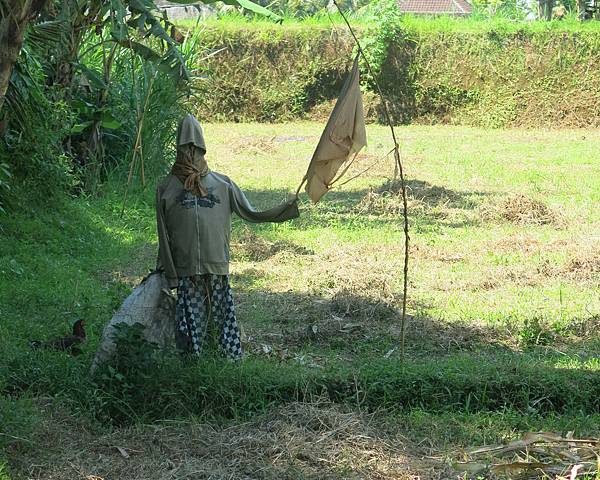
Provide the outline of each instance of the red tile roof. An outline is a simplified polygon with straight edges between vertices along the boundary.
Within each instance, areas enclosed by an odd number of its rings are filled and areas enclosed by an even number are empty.
[[[435,15],[443,14],[462,15],[468,15],[472,13],[472,6],[467,0],[399,0],[398,3],[402,13],[424,14]]]

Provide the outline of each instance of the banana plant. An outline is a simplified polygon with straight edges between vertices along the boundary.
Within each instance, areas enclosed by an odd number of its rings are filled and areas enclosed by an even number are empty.
[[[129,31],[133,29],[145,38],[154,37],[165,45],[164,51],[159,53],[162,63],[171,67],[180,78],[188,79],[188,75],[183,59],[177,48],[177,43],[167,31],[174,25],[161,13],[154,0],[62,0],[59,4],[59,12],[51,20],[56,20],[65,27],[62,44],[58,52],[55,74],[55,83],[66,86],[71,84],[74,76],[73,66],[77,63],[80,46],[86,32],[93,27],[98,31],[109,25],[113,40],[141,51],[138,45],[131,43]],[[42,12],[48,0],[0,0],[0,51],[4,52],[0,57],[0,110],[2,108],[14,65],[19,57],[28,27],[40,22]],[[261,15],[269,17],[276,21],[282,21],[280,17],[267,9],[249,0],[224,0],[226,4],[235,5]],[[180,4],[198,4],[198,0],[175,0]],[[201,3],[212,4],[217,0],[205,0]]]

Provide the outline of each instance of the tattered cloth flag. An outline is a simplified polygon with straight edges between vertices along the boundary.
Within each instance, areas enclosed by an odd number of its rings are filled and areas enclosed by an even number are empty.
[[[305,177],[306,183],[306,192],[315,204],[346,171],[354,159],[350,162],[336,179],[337,172],[343,164],[347,162],[350,156],[355,155],[367,144],[365,123],[362,100],[359,83],[358,54],[354,61],[352,70],[346,79],[343,87],[314,153]]]

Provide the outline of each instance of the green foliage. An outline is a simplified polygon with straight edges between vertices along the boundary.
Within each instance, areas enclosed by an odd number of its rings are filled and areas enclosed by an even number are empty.
[[[369,26],[363,34],[361,41],[365,54],[368,58],[372,73],[367,68],[363,68],[369,89],[377,93],[379,87],[388,102],[388,107],[394,123],[409,123],[414,112],[415,82],[416,77],[414,57],[417,45],[403,25],[402,18],[396,0],[381,0],[371,4],[367,10],[366,22]],[[380,119],[385,120],[380,113]]]
[[[160,11],[153,0],[114,0],[108,3],[92,2],[83,9],[75,0],[68,0],[55,5],[43,14],[45,20],[34,24],[28,33],[22,57],[14,69],[6,99],[6,115],[2,115],[4,140],[0,148],[0,214],[10,201],[9,192],[21,197],[11,185],[18,186],[20,192],[31,192],[34,199],[43,200],[57,193],[96,192],[111,170],[127,171],[130,182],[137,174],[145,185],[145,175],[162,169],[170,152],[175,122],[182,114],[182,88],[191,80],[186,59],[179,44],[181,35],[176,28]],[[227,2],[276,19],[280,18],[250,0],[232,0]],[[5,135],[4,125],[7,118],[9,124]]]
[[[0,480],[10,480],[10,477],[6,469],[6,465],[5,463],[0,461]]]
[[[25,50],[19,62],[15,67],[12,74],[10,89],[6,99],[8,125],[3,139],[0,143],[0,162],[6,166],[0,174],[0,203],[10,202],[11,195],[25,192],[25,197],[34,202],[45,202],[47,198],[69,189],[73,184],[71,159],[64,149],[62,142],[68,134],[72,120],[72,114],[64,101],[57,97],[54,91],[46,89],[44,67],[37,58]],[[20,189],[18,193],[14,188],[9,192],[10,185],[18,182]]]
[[[147,401],[152,399],[151,391],[162,389],[161,380],[155,373],[165,359],[165,355],[160,355],[155,345],[149,343],[144,339],[143,332],[144,328],[142,324],[137,323],[131,326],[124,324],[116,325],[114,338],[116,349],[110,363],[101,366],[96,372],[93,380],[95,389],[97,393],[95,397],[97,415],[103,421],[111,423],[124,423],[141,420],[147,415],[147,411],[153,409]]]
[[[409,184],[418,203],[410,216],[417,261],[411,263],[411,307],[417,306],[410,324],[406,362],[401,365],[396,351],[385,358],[397,343],[394,321],[383,320],[376,309],[357,322],[330,300],[332,290],[367,275],[351,305],[364,306],[382,292],[378,281],[371,284],[371,274],[397,259],[402,233],[389,203],[371,204],[385,181],[386,165],[347,190],[331,192],[319,207],[304,206],[301,219],[288,224],[245,226],[234,222],[234,292],[245,300],[238,303],[239,320],[249,339],[248,357],[236,365],[219,358],[182,359],[172,352],[159,353],[143,342],[135,329],[124,338],[117,361],[103,372],[107,377],[90,377],[89,369],[102,329],[136,282],[155,264],[155,220],[152,190],[130,192],[130,204],[121,217],[124,178],[114,175],[101,196],[79,198],[4,217],[0,246],[0,337],[7,340],[0,343],[0,397],[17,412],[9,433],[26,441],[11,441],[7,457],[17,476],[21,448],[38,439],[28,433],[37,416],[49,417],[53,411],[29,409],[50,396],[58,410],[73,418],[64,423],[56,417],[61,434],[80,428],[112,429],[116,426],[170,419],[217,423],[252,418],[254,414],[291,401],[320,402],[328,399],[350,410],[377,411],[412,439],[428,439],[453,446],[488,444],[525,430],[578,431],[596,436],[599,391],[596,329],[597,276],[578,280],[560,273],[569,264],[570,252],[582,253],[572,237],[583,238],[600,217],[592,202],[600,198],[597,143],[600,133],[575,131],[493,131],[469,128],[412,126],[398,129],[405,157],[415,159]],[[323,124],[302,122],[290,125],[206,125],[213,153],[210,167],[234,177],[261,207],[276,204],[288,185],[295,185]],[[485,222],[477,216],[477,206],[510,190],[525,192],[544,191],[545,201],[573,219],[566,230],[551,226]],[[71,357],[63,352],[30,350],[29,339],[50,339],[68,332],[74,318],[85,318],[88,337],[81,356]],[[369,154],[378,157],[388,151],[389,133],[383,126],[369,126]],[[525,347],[516,336],[525,326],[536,334],[535,318],[556,337]],[[246,141],[249,134],[258,139],[289,139],[262,153],[231,150]],[[314,266],[323,267],[323,254],[329,263],[325,275],[315,275]],[[58,427],[49,418],[36,435]],[[570,338],[589,327],[589,339]],[[366,252],[368,265],[364,272],[358,263]],[[316,335],[306,329],[321,319]],[[550,276],[541,278],[542,267],[551,270]],[[557,180],[556,168],[568,166]],[[265,355],[261,343],[274,350]],[[479,286],[499,278],[497,285]],[[391,191],[385,202],[396,200]]]
[[[278,13],[286,19],[305,19],[337,11],[336,7],[332,5],[331,0],[258,0],[258,3],[267,7],[272,11]],[[351,12],[357,10],[369,3],[370,0],[338,0],[337,3],[344,11]],[[221,13],[226,16],[231,16],[231,9],[225,8]]]
[[[84,128],[75,135],[85,141],[89,138],[90,127],[97,124],[102,129],[103,149],[98,168],[89,168],[82,173],[88,177],[84,184],[91,185],[104,181],[109,173],[115,170],[126,176],[133,161],[132,175],[139,181],[142,175],[151,175],[163,169],[166,159],[170,158],[175,127],[184,110],[182,98],[186,91],[173,82],[172,75],[156,66],[153,62],[135,57],[129,50],[116,46],[111,76],[108,82],[90,82],[89,91],[78,91],[79,103],[83,108],[78,109],[78,125]],[[95,39],[91,38],[85,42],[86,54],[82,59],[82,71],[89,79],[99,75],[104,69],[104,64],[107,53],[105,45],[95,45]],[[98,106],[98,98],[105,99],[102,106]]]
[[[200,361],[182,361],[171,355],[158,353],[141,339],[140,332],[133,328],[123,332],[115,363],[103,367],[93,379],[87,378],[84,369],[71,366],[59,372],[59,365],[67,366],[65,362],[49,363],[36,356],[20,356],[18,365],[14,362],[4,391],[17,395],[58,395],[71,402],[74,409],[105,423],[119,425],[173,418],[184,418],[190,415],[227,418],[243,418],[274,405],[320,397],[331,401],[374,411],[382,409],[398,413],[414,409],[422,409],[431,412],[449,412],[466,413],[510,410],[519,412],[544,414],[578,412],[592,414],[600,407],[600,385],[597,372],[553,369],[543,363],[501,355],[482,358],[467,356],[422,363],[410,361],[402,365],[396,360],[377,361],[347,366],[337,364],[321,372],[288,363],[278,365],[262,359],[247,359],[239,365],[205,357]]]
[[[38,420],[37,415],[30,399],[13,399],[0,396],[0,452],[4,452],[9,448],[16,449],[29,446],[31,441],[30,437]],[[2,460],[2,454],[0,453],[0,480],[8,479],[8,474],[4,467]]]
[[[0,214],[5,213],[4,203],[6,202],[6,197],[10,190],[10,180],[11,174],[9,165],[6,163],[0,163]]]
[[[555,336],[551,330],[543,320],[537,317],[534,317],[530,319],[525,319],[524,324],[518,333],[519,343],[525,347],[531,347],[541,345],[547,345],[551,344]]]

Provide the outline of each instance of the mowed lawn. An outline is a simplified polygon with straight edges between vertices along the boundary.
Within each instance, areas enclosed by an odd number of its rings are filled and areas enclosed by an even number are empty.
[[[591,334],[600,319],[600,246],[600,134],[580,131],[487,131],[458,127],[414,127],[398,128],[409,197],[410,244],[409,291],[409,356],[417,356],[437,345],[440,351],[455,348],[469,348],[472,343],[500,343],[513,349],[539,343],[560,349],[580,334]],[[235,223],[233,278],[241,294],[240,317],[249,334],[281,334],[281,343],[290,343],[290,332],[317,337],[321,327],[328,343],[341,344],[342,353],[360,346],[344,339],[344,330],[361,330],[359,337],[381,340],[359,351],[360,355],[386,354],[397,342],[399,316],[392,310],[400,305],[404,243],[399,184],[393,184],[394,169],[388,128],[369,126],[369,146],[345,178],[371,167],[365,174],[334,190],[315,207],[304,196],[301,219],[282,225],[251,226]],[[319,134],[321,125],[226,125],[206,125],[210,163],[236,180],[262,208],[281,200],[299,184]],[[312,322],[317,324],[317,333],[308,331]],[[586,367],[595,369],[598,364],[591,360]],[[587,344],[596,354],[599,345]],[[329,310],[316,307],[325,301]],[[422,335],[425,328],[432,337]]]
[[[28,208],[0,222],[0,370],[2,374],[0,412],[6,414],[11,431],[2,431],[8,464],[15,478],[84,478],[88,475],[128,478],[245,478],[431,478],[449,478],[447,458],[458,458],[463,448],[516,438],[528,430],[576,431],[576,435],[600,435],[600,424],[589,404],[564,411],[540,394],[523,411],[499,402],[495,410],[485,392],[473,391],[473,405],[457,404],[443,410],[420,389],[410,407],[369,403],[369,393],[357,387],[355,405],[337,404],[320,397],[274,406],[249,419],[243,415],[222,425],[204,419],[109,430],[69,401],[71,386],[58,389],[44,375],[85,377],[104,325],[138,281],[155,265],[156,246],[153,190],[156,178],[144,189],[133,186],[123,212],[124,181],[115,175],[98,197],[77,198],[51,209]],[[482,367],[489,376],[497,366],[535,376],[564,369],[573,380],[600,370],[600,132],[577,130],[489,130],[444,126],[397,127],[409,198],[410,248],[405,362],[424,372],[449,372],[466,389]],[[301,193],[301,217],[288,223],[253,225],[235,219],[232,238],[232,283],[247,356],[240,371],[257,363],[267,369],[301,368],[301,375],[325,375],[340,368],[357,372],[400,362],[400,315],[404,242],[401,196],[394,174],[389,128],[369,125],[368,144],[340,184],[366,169],[360,177],[334,189],[315,206]],[[300,183],[324,125],[315,123],[204,125],[210,167],[233,178],[257,207],[267,208],[290,197]],[[29,352],[28,340],[67,332],[73,319],[86,318],[89,337],[82,356],[73,359],[61,353]],[[127,458],[115,445],[130,452]]]

